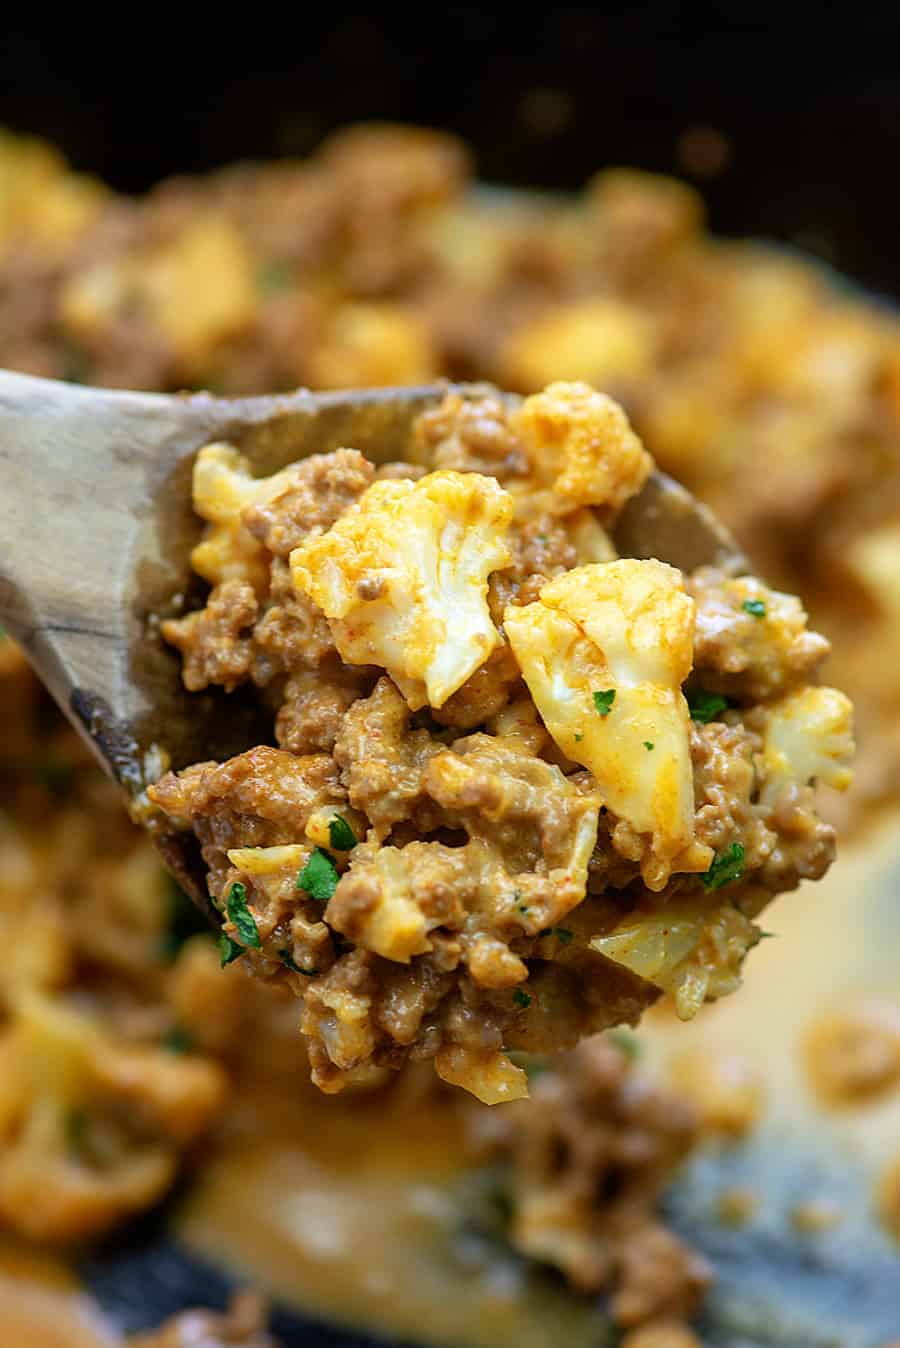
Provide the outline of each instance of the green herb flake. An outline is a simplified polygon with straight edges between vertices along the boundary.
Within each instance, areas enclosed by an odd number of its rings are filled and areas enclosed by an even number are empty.
[[[316,977],[320,971],[316,968],[305,969],[297,965],[288,948],[282,948],[278,950],[278,954],[281,961],[289,970],[307,977]]]
[[[245,885],[236,881],[229,890],[226,907],[228,919],[233,923],[243,946],[258,949],[260,945],[260,939],[256,920],[247,905]]]
[[[653,742],[649,741],[644,741],[643,745],[646,751],[653,751],[655,746]]]
[[[534,1080],[551,1069],[551,1064],[546,1057],[530,1053],[526,1051],[511,1051],[508,1056],[514,1064],[524,1070],[530,1082]]]
[[[257,271],[257,286],[263,293],[270,294],[276,293],[289,287],[292,281],[291,269],[282,264],[274,261],[263,264]]]
[[[580,743],[583,740],[584,736],[582,732],[575,732],[574,738],[576,743]]]
[[[329,822],[328,827],[330,843],[337,851],[350,851],[356,846],[358,841],[350,825],[343,816],[336,814]]]
[[[744,870],[745,849],[741,843],[734,842],[723,852],[716,855],[708,871],[703,877],[704,886],[708,890],[715,890],[741,878]]]
[[[607,1038],[631,1061],[637,1060],[641,1052],[641,1045],[636,1035],[624,1029],[614,1029],[607,1032]]]
[[[163,901],[167,908],[167,924],[160,941],[159,957],[166,962],[173,962],[188,939],[199,934],[210,936],[208,921],[173,878],[163,872],[163,880],[166,887]]]
[[[744,612],[758,619],[762,619],[766,617],[766,605],[764,601],[757,599],[748,599],[743,602],[741,606]]]
[[[84,1110],[75,1108],[66,1113],[64,1124],[67,1148],[76,1155],[84,1150],[86,1139],[88,1119]]]
[[[727,698],[719,694],[710,692],[702,688],[695,688],[687,691],[686,696],[691,718],[701,724],[707,724],[729,708],[731,704]]]
[[[574,938],[574,933],[569,929],[561,927],[557,927],[553,929],[553,933],[561,943],[568,946]]]
[[[550,926],[540,930],[537,937],[542,938],[547,937],[551,935],[553,930]]]
[[[594,704],[597,711],[601,717],[605,717],[610,714],[616,695],[616,689],[608,689],[604,690],[595,690],[592,695]]]
[[[518,904],[518,911],[523,914],[527,914],[529,911],[528,905]]]
[[[177,1054],[184,1054],[191,1051],[194,1043],[193,1036],[189,1030],[176,1025],[166,1032],[161,1041],[161,1046],[171,1052]]]
[[[70,788],[75,774],[75,765],[60,758],[51,755],[43,758],[36,762],[34,766],[34,772],[39,782],[49,791],[55,795],[62,795]]]
[[[523,1009],[530,1007],[532,1000],[531,996],[521,988],[516,988],[513,993],[513,1001],[515,1005]]]
[[[333,859],[328,851],[317,847],[313,851],[304,868],[297,877],[296,888],[305,890],[312,899],[322,902],[330,900],[337,886],[339,876]]]
[[[235,961],[245,953],[245,947],[232,940],[224,931],[219,938],[220,967],[223,968]]]

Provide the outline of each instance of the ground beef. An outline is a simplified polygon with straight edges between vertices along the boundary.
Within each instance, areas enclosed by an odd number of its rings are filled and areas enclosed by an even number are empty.
[[[627,1054],[609,1041],[595,1037],[550,1066],[539,1062],[528,1105],[516,1105],[485,1121],[479,1114],[472,1117],[473,1134],[482,1138],[487,1154],[500,1163],[511,1208],[507,1237],[526,1256],[557,1267],[574,1287],[585,1293],[607,1292],[614,1321],[619,1327],[680,1324],[696,1310],[712,1279],[710,1267],[662,1224],[657,1212],[658,1194],[699,1138],[698,1122],[691,1108],[675,1095],[651,1085],[630,1064]]]
[[[365,814],[379,834],[385,837],[396,824],[411,820],[420,834],[433,831],[440,823],[439,815],[424,789],[424,773],[430,758],[444,747],[424,730],[411,728],[412,716],[406,703],[389,678],[380,679],[371,695],[355,704],[348,713],[334,747],[334,757],[351,804]]]
[[[340,449],[330,454],[312,456],[301,461],[292,469],[290,481],[273,500],[246,510],[242,518],[245,526],[275,557],[284,558],[311,533],[324,531],[334,523],[376,477],[374,467],[356,450]]]
[[[271,564],[270,590],[264,611],[253,632],[255,658],[252,677],[258,685],[265,686],[277,672],[316,669],[329,658],[336,659],[336,651],[330,629],[324,615],[306,596],[293,588],[287,563],[276,557]]]
[[[698,841],[711,847],[717,854],[736,841],[744,847],[744,873],[763,867],[776,845],[776,837],[753,802],[758,790],[753,755],[759,751],[759,740],[742,726],[715,721],[705,725],[691,724],[691,750],[694,773],[696,836]]]
[[[225,853],[230,849],[242,847],[266,847],[294,842],[301,838],[313,810],[331,804],[338,810],[346,799],[333,760],[327,755],[296,756],[282,749],[260,746],[223,763],[198,764],[180,774],[169,773],[147,792],[154,804],[176,818],[190,822],[202,844],[204,858],[209,869],[210,894],[218,900],[228,871]]]
[[[527,456],[509,424],[508,407],[502,398],[491,395],[474,402],[457,394],[449,394],[438,406],[425,412],[417,423],[415,444],[424,461],[436,468],[491,475],[502,482],[511,477],[524,476],[528,469]]]
[[[182,675],[185,687],[190,691],[200,691],[216,683],[229,692],[249,676],[254,657],[253,630],[259,610],[254,589],[244,581],[235,579],[223,582],[212,590],[205,607],[179,619],[168,620],[161,625],[166,640],[180,650],[183,658]]]

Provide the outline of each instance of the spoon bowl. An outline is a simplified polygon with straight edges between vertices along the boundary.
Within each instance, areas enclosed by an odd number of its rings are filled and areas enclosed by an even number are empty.
[[[180,833],[139,809],[143,789],[164,769],[213,758],[221,760],[271,738],[271,728],[250,691],[187,693],[182,686],[178,656],[160,639],[159,624],[197,583],[188,561],[200,527],[191,505],[191,469],[197,450],[214,439],[227,439],[246,456],[255,475],[266,475],[305,455],[354,447],[377,463],[403,457],[417,415],[453,391],[470,398],[485,394],[489,386],[440,383],[420,387],[295,393],[231,400],[202,393],[176,396],[112,391],[0,371],[0,622],[21,645],[43,681],[150,828],[164,860],[191,896],[209,912],[204,869],[193,835]],[[612,535],[624,556],[658,558],[686,571],[708,563],[739,574],[747,565],[725,528],[681,486],[656,472],[620,515]]]

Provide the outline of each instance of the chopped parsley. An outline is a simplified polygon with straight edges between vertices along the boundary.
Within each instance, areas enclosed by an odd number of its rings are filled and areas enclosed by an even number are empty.
[[[595,690],[592,695],[595,707],[598,713],[601,717],[605,717],[609,715],[616,696],[616,689],[607,689],[605,690]]]
[[[574,738],[576,743],[578,743],[582,741],[584,737],[582,732],[575,732]]]
[[[525,1051],[511,1051],[509,1055],[511,1061],[523,1070],[530,1081],[535,1079],[550,1069],[550,1063],[546,1057]]]
[[[530,995],[521,988],[516,988],[513,993],[513,1001],[515,1005],[523,1009],[527,1009],[531,1004],[532,999]]]
[[[518,906],[518,911],[523,914],[527,914],[529,910],[528,905],[520,904]]]
[[[644,741],[643,745],[646,751],[653,751],[654,747],[654,743],[650,741]]]
[[[624,1029],[614,1029],[607,1032],[607,1037],[629,1060],[634,1061],[640,1056],[641,1046],[637,1036]]]
[[[222,932],[219,938],[220,968],[223,968],[235,961],[245,953],[245,947],[234,941],[226,934],[226,933]]]
[[[290,270],[282,264],[277,262],[269,262],[262,265],[257,272],[257,284],[260,290],[266,293],[276,293],[287,288],[291,284],[292,278]]]
[[[190,1052],[193,1046],[193,1037],[189,1030],[176,1025],[166,1032],[161,1041],[162,1047],[175,1054],[182,1054]]]
[[[328,827],[331,846],[340,851],[350,851],[357,845],[358,840],[349,824],[343,816],[336,814],[329,822]]]
[[[742,604],[742,608],[744,612],[758,619],[766,618],[766,605],[764,601],[757,599],[747,599]]]
[[[734,842],[723,852],[716,855],[708,871],[703,877],[704,886],[708,890],[714,890],[741,878],[744,870],[745,849],[741,843]]]
[[[260,948],[260,939],[256,920],[246,904],[246,888],[241,882],[235,882],[231,887],[228,894],[226,908],[228,917],[233,924],[242,943],[245,947]]]
[[[560,927],[553,928],[553,933],[564,945],[568,945],[574,938],[574,933],[568,929]]]
[[[297,965],[290,952],[287,948],[282,948],[277,951],[282,963],[290,970],[307,977],[316,977],[320,971],[316,968],[305,969]]]
[[[84,1150],[87,1132],[88,1119],[84,1110],[75,1108],[66,1113],[64,1126],[67,1146],[71,1152],[78,1154]]]
[[[174,961],[185,942],[197,934],[209,935],[208,921],[172,877],[166,874],[164,878],[166,886],[167,924],[160,942],[160,958],[167,962]]]
[[[718,716],[731,705],[728,699],[720,694],[714,693],[702,688],[695,688],[685,692],[691,718],[698,723],[707,724]]]
[[[296,888],[305,890],[312,899],[326,903],[333,895],[338,883],[338,873],[332,857],[326,850],[317,847],[313,851],[303,870],[299,874],[296,883]]]
[[[551,935],[553,930],[550,926],[540,930],[537,937],[542,938],[547,937]]]
[[[75,772],[75,765],[51,754],[35,762],[34,769],[35,775],[41,784],[53,794],[58,795],[64,794],[70,788]]]

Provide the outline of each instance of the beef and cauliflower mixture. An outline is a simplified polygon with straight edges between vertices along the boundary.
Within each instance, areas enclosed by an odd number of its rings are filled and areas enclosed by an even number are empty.
[[[303,161],[233,165],[209,175],[169,179],[136,201],[70,169],[48,145],[0,132],[0,366],[101,385],[149,389],[205,388],[230,395],[293,389],[423,383],[438,377],[485,379],[527,395],[556,379],[584,380],[616,397],[658,464],[712,505],[770,583],[804,596],[817,626],[834,642],[828,679],[848,691],[857,709],[862,756],[855,791],[840,802],[841,822],[860,821],[873,801],[895,796],[900,762],[900,683],[896,633],[900,622],[900,328],[895,313],[864,298],[806,257],[756,243],[710,237],[700,195],[685,183],[631,169],[604,169],[568,200],[481,192],[467,147],[451,136],[419,128],[369,125],[341,130]]]
[[[201,841],[212,900],[223,916],[223,962],[245,957],[262,977],[288,983],[300,998],[314,1081],[329,1093],[412,1059],[431,1058],[440,1077],[490,1104],[527,1095],[527,1078],[507,1050],[550,1051],[639,1015],[665,989],[683,1018],[738,986],[743,958],[760,937],[753,920],[773,895],[824,873],[834,854],[834,834],[814,812],[815,785],[848,786],[852,709],[843,694],[814,681],[829,644],[808,629],[801,603],[749,576],[733,578],[705,567],[687,577],[661,561],[617,558],[608,527],[651,472],[652,462],[617,403],[586,385],[557,383],[519,404],[452,393],[416,422],[408,458],[379,468],[350,447],[303,460],[256,480],[234,447],[217,443],[200,451],[194,472],[194,504],[206,525],[191,562],[211,587],[206,606],[162,623],[163,636],[182,651],[188,689],[254,683],[275,713],[273,744],[169,774],[148,790],[152,802]]]

